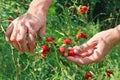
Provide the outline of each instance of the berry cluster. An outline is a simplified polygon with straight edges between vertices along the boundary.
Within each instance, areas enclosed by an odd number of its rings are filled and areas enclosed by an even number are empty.
[[[78,9],[78,13],[82,14],[86,14],[88,9],[90,8],[86,6],[83,6]]]
[[[63,41],[63,45],[59,47],[59,49],[58,50],[61,55],[65,55],[63,54],[67,53],[67,56],[73,56],[78,54],[75,54],[74,49],[67,49],[68,47],[68,45],[72,44],[72,40],[69,38],[65,38]],[[43,58],[45,58],[47,54],[50,50],[49,46],[45,44],[41,46],[42,51],[41,56]],[[78,40],[82,38],[83,38],[87,39],[87,35],[85,33],[81,32],[76,35],[76,40]],[[55,44],[54,39],[54,38],[50,36],[46,38],[46,42],[49,43]]]
[[[87,73],[84,75],[84,80],[89,80],[93,75],[93,73],[91,71]],[[107,77],[112,77],[110,76],[114,73],[113,72],[112,70],[107,70],[106,73]]]

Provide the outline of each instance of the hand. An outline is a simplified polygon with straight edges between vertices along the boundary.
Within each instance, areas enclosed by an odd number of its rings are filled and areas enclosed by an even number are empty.
[[[78,64],[88,64],[101,61],[106,55],[113,47],[114,46],[119,42],[119,37],[118,32],[114,29],[110,29],[105,31],[100,32],[95,35],[88,41],[82,45],[81,46],[77,46],[73,47],[75,53],[79,55],[71,56],[66,56],[67,59]],[[95,43],[93,42],[97,42],[97,44]]]
[[[15,19],[9,26],[6,31],[6,40],[18,50],[21,52],[27,52],[34,53],[34,50],[36,46],[35,39],[36,41],[36,32],[38,32],[39,36],[42,37],[44,36],[46,28],[46,14],[42,14],[38,17],[35,16],[29,13],[25,13],[25,14]]]

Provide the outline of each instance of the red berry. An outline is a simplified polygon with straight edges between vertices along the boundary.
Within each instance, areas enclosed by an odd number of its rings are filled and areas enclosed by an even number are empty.
[[[11,21],[15,20],[13,18],[9,17],[7,20],[11,22]]]
[[[76,39],[80,39],[81,37],[81,33],[80,33],[76,35]]]
[[[71,41],[70,39],[65,39],[63,43],[68,45],[72,42]]]
[[[79,13],[84,14],[87,12],[83,9],[79,9]]]
[[[48,51],[46,52],[50,51],[50,49],[47,45],[43,45],[42,48],[43,52],[45,52]]]
[[[79,10],[78,12],[82,14],[86,14],[86,12],[88,9],[88,7],[86,6],[82,6]]]
[[[65,52],[65,48],[64,47],[60,47],[59,50],[59,52],[63,55]]]
[[[87,38],[87,34],[83,33],[81,33],[81,37],[84,38],[88,39]]]
[[[110,70],[106,72],[107,76],[110,77],[110,76],[113,72]]]
[[[87,6],[82,6],[82,8],[85,12],[88,8]]]
[[[68,56],[74,56],[75,55],[74,50],[75,49],[69,49],[68,52]]]
[[[92,74],[89,72],[90,73],[86,73],[84,77],[85,80],[88,80],[91,76],[92,78]]]
[[[54,38],[49,36],[49,37],[46,38],[46,41],[52,43],[54,40]]]

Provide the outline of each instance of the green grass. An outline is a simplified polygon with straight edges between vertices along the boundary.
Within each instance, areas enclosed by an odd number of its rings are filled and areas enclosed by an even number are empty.
[[[47,19],[47,30],[43,40],[37,40],[37,44],[38,44],[35,51],[36,53],[33,55],[28,54],[30,53],[21,54],[15,49],[8,44],[5,39],[5,35],[4,32],[9,24],[9,23],[7,20],[8,17],[11,17],[15,18],[23,14],[27,8],[30,1],[28,1],[26,7],[19,7],[20,5],[20,3],[16,3],[16,1],[10,1],[4,2],[6,1],[2,0],[3,3],[0,3],[0,13],[2,13],[0,17],[1,17],[0,22],[0,80],[84,80],[84,75],[89,72],[92,72],[93,74],[92,78],[89,80],[118,80],[120,79],[119,74],[120,76],[120,56],[119,58],[120,52],[120,44],[119,44],[111,50],[109,54],[106,56],[104,60],[98,63],[94,63],[89,65],[83,65],[72,63],[68,61],[62,56],[59,54],[58,49],[62,44],[62,40],[67,37],[71,38],[74,42],[74,44],[79,45],[86,41],[90,38],[96,33],[100,31],[99,29],[100,25],[99,23],[97,24],[95,24],[91,21],[90,21],[86,24],[81,22],[81,24],[80,24],[76,21],[79,20],[80,16],[77,20],[71,21],[70,17],[66,10],[65,14],[58,15],[56,13],[54,10],[55,9],[54,4],[53,4],[48,12]],[[49,45],[51,49],[47,56],[43,59],[40,59],[40,57],[41,45],[45,43],[45,38],[48,36],[53,36],[57,45],[53,45],[46,43]],[[76,41],[75,38],[76,33],[80,31],[81,30],[88,34],[89,38],[86,40],[87,39],[83,39],[80,41]],[[113,73],[110,78],[106,76],[106,72],[107,70],[111,70],[114,72]],[[13,11],[17,9],[21,10],[20,11],[20,14],[16,15]],[[61,15],[63,16],[63,22],[61,18],[60,20]],[[10,3],[12,3],[11,7],[10,4]]]

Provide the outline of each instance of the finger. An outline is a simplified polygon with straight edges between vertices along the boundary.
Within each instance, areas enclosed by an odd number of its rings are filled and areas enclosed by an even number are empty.
[[[68,47],[68,50],[73,49],[72,47]]]
[[[80,55],[82,57],[90,56],[92,53],[93,55],[94,49],[89,49],[89,50],[81,54],[77,54]]]
[[[34,51],[34,50],[36,46],[35,42],[36,38],[35,34],[28,33],[28,44],[30,53],[32,53],[33,55]]]
[[[78,56],[74,57],[73,56],[70,56],[66,57],[66,59],[72,62],[79,64],[83,64],[84,65],[92,63],[92,61],[90,59],[84,58]]]
[[[76,54],[80,54],[81,53],[80,46],[74,46],[73,48],[74,50],[75,55]]]
[[[87,50],[93,48],[98,44],[98,40],[94,40],[96,41],[92,41],[91,43],[86,43],[89,45],[85,48],[87,48]]]
[[[19,50],[19,46],[18,46],[17,42],[12,42],[11,44],[15,49]]]
[[[18,41],[19,51],[22,53],[30,51],[29,50],[27,45],[28,43],[24,41],[23,42],[25,43],[20,44]]]
[[[5,32],[6,37],[6,41],[10,42],[10,38],[13,31],[13,23],[11,23],[6,30],[6,34]]]
[[[18,32],[18,28],[17,24],[14,23],[13,30],[10,37],[10,43],[18,50],[20,50],[16,39],[17,37]]]
[[[72,62],[74,62],[78,64],[84,64],[82,65],[90,64],[96,62],[101,61],[102,58],[100,58],[104,56],[101,56],[101,53],[97,51],[95,52],[93,52],[95,53],[91,55],[86,57],[74,56],[68,56],[65,58]]]
[[[26,25],[28,28],[28,44],[27,45],[30,53],[33,54],[34,52],[34,50],[36,46],[35,42],[36,38],[36,32],[34,28],[36,26],[29,24],[31,23],[26,23]]]
[[[38,32],[39,36],[42,37],[45,35],[46,27],[46,22],[40,29]]]
[[[11,34],[10,41],[15,42],[16,42],[16,38],[18,33],[18,28],[17,24],[15,24],[13,30],[13,32]]]
[[[17,36],[17,42],[19,46],[19,50],[22,52],[24,52],[28,51],[26,39],[27,28],[26,25],[22,24],[19,24],[19,32]]]
[[[19,24],[19,32],[17,36],[17,41],[21,42],[22,41],[26,38],[27,29],[26,25],[22,24]]]
[[[95,49],[95,47],[98,43],[98,41],[94,41],[90,43],[87,42],[83,44],[80,46],[74,47],[74,49],[75,49],[77,54],[80,54],[86,52],[90,49]]]

